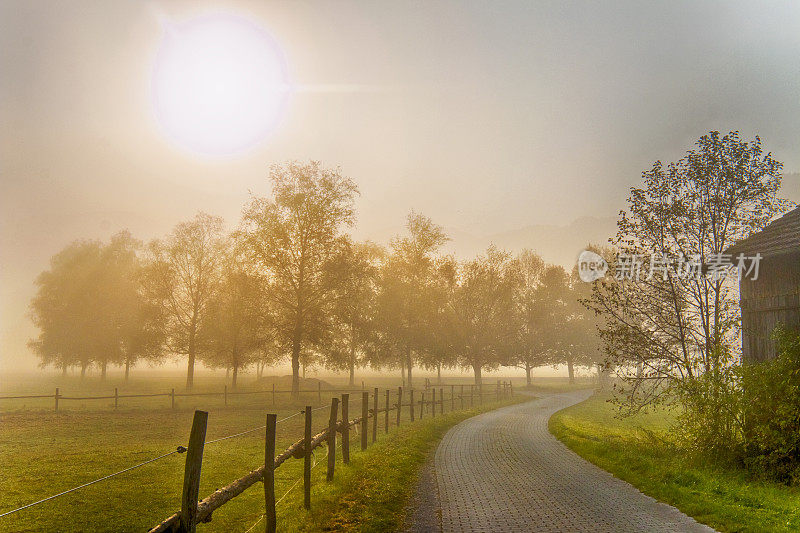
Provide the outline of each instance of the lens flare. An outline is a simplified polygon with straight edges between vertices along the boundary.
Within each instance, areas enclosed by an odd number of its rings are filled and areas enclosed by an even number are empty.
[[[258,145],[276,127],[283,115],[290,92],[286,62],[281,49],[269,33],[252,22],[239,16],[217,14],[198,17],[181,23],[166,24],[153,75],[153,103],[157,119],[165,135],[177,145],[193,152],[210,155],[230,155],[246,151]]]

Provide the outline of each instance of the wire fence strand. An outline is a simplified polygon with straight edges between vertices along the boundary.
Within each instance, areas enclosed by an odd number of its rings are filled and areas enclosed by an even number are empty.
[[[0,518],[7,516],[28,508],[38,505],[81,489],[112,478],[172,455],[185,452],[186,450],[183,446],[179,446],[174,450],[124,469],[91,481],[71,488],[39,500],[0,514]],[[204,445],[210,444],[231,439],[265,429],[266,425],[246,430],[241,432],[206,441]],[[285,417],[277,421],[277,423],[283,422],[302,414],[302,410],[291,415]],[[328,406],[324,405],[313,410],[317,410]]]
[[[178,447],[177,449],[124,469],[69,489],[56,494],[9,511],[0,514],[0,518],[10,515],[17,512],[40,504],[89,486],[139,468],[146,465],[175,454],[182,453],[186,451],[184,447]]]

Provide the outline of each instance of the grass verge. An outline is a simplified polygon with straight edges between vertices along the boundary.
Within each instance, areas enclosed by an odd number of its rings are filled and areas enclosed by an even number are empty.
[[[350,465],[338,469],[333,483],[325,484],[322,468],[316,475],[315,487],[312,493],[312,510],[306,514],[304,521],[278,525],[280,530],[305,532],[334,531],[384,532],[400,530],[405,520],[405,511],[416,486],[419,472],[430,453],[449,429],[458,423],[472,416],[503,406],[530,400],[529,396],[517,396],[510,400],[488,403],[484,406],[440,415],[400,427],[381,437],[365,451],[352,455]],[[302,502],[301,494],[297,494],[291,505],[299,506]]]
[[[615,417],[616,410],[605,397],[596,395],[586,401],[556,413],[549,421],[550,431],[576,453],[660,501],[673,505],[699,521],[724,532],[800,531],[800,490],[776,483],[753,480],[744,471],[728,466],[717,465],[712,461],[688,456],[679,448],[670,431],[675,421],[672,412],[661,410],[620,419]]]

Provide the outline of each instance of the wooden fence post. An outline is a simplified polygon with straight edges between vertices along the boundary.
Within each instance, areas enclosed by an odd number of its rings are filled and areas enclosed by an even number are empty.
[[[420,415],[419,417],[421,421],[423,418],[423,413],[425,406],[425,393],[424,390],[421,394],[420,405]]]
[[[361,447],[362,451],[367,449],[368,441],[368,434],[369,402],[369,392],[365,391],[362,394],[362,404],[361,437]]]
[[[266,533],[276,533],[276,501],[275,497],[274,474],[275,468],[274,464],[275,454],[277,414],[267,414],[266,425],[265,456],[265,466],[263,478],[264,487],[265,503]]]
[[[415,421],[415,416],[414,395],[414,389],[410,387],[410,421],[413,422]]]
[[[116,410],[118,407],[118,397],[119,399],[118,389],[119,388],[115,387],[115,393],[114,400],[115,398],[114,409]]]
[[[344,464],[349,464],[350,427],[349,412],[349,394],[346,393],[342,395],[341,403],[342,405],[342,420],[343,422],[341,431],[342,435],[342,459]]]
[[[329,422],[328,437],[327,441],[328,451],[327,471],[326,480],[329,482],[334,479],[336,448],[336,435],[337,427],[338,405],[339,399],[334,396],[331,400],[331,406]]]
[[[171,401],[171,408],[174,409],[175,409],[175,390],[176,389],[172,388],[170,393]]]
[[[55,397],[54,395],[55,401],[55,412],[58,412],[59,408],[59,400],[60,394],[59,395],[59,390],[58,386],[55,390]]]
[[[184,478],[182,497],[179,529],[180,533],[195,533],[196,529],[200,477],[207,425],[208,413],[204,411],[195,411],[186,454]]]
[[[390,390],[386,388],[385,395],[385,433],[388,433],[389,429],[389,422],[390,400]]]
[[[372,442],[375,443],[377,436],[378,414],[378,402],[379,390],[377,387],[374,390],[373,405],[373,413],[372,438]]]
[[[400,426],[402,406],[402,387],[401,385],[398,389],[397,411],[396,416],[396,424],[398,427]]]
[[[432,411],[432,417],[435,417],[436,411],[436,389],[432,387],[432,399],[431,403]]]
[[[304,453],[304,473],[303,477],[304,493],[304,508],[308,510],[311,505],[310,488],[311,490],[311,469],[312,451],[311,447],[312,433],[312,406],[306,406],[304,411],[305,415]]]

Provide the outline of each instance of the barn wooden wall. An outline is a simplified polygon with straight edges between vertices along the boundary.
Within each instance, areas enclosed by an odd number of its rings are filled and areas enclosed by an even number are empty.
[[[798,251],[770,257],[762,258],[760,265],[760,272],[757,280],[743,279],[740,285],[740,300],[742,312],[742,340],[743,358],[747,361],[760,361],[776,357],[776,348],[772,333],[779,323],[800,332],[800,249]]]

